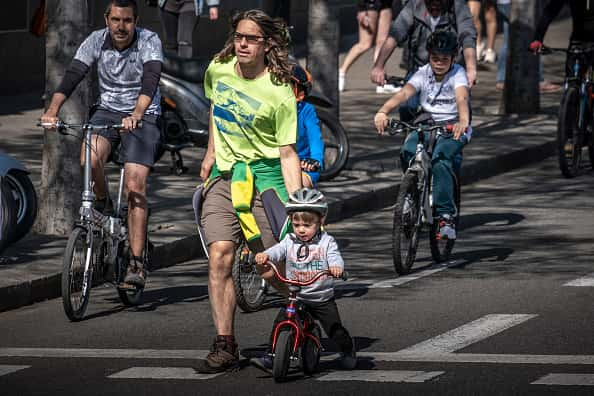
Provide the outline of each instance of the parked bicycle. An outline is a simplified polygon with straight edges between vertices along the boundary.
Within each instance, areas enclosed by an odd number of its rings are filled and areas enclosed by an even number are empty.
[[[114,161],[120,168],[120,176],[117,197],[113,215],[107,215],[93,208],[95,197],[92,189],[91,168],[91,133],[96,130],[112,129],[118,131],[122,130],[123,125],[70,124],[59,121],[57,125],[41,123],[37,125],[47,128],[55,128],[62,134],[77,136],[67,133],[67,129],[80,130],[84,133],[85,156],[83,188],[79,218],[70,234],[64,255],[61,282],[63,306],[66,315],[72,321],[79,321],[84,318],[89,301],[91,288],[105,281],[116,286],[121,301],[128,306],[135,306],[141,303],[144,288],[133,286],[123,282],[129,262],[129,248],[127,218],[127,209],[122,205],[124,190],[125,170],[122,162],[114,154]],[[146,234],[143,253],[145,265],[149,268],[149,240]]]
[[[428,226],[429,232],[430,249],[433,259],[437,262],[442,262],[448,260],[455,243],[455,239],[440,238],[439,216],[435,213],[432,200],[432,174],[431,155],[438,137],[452,138],[451,126],[437,125],[418,125],[414,126],[398,120],[390,119],[387,130],[392,135],[403,132],[414,133],[419,137],[414,158],[402,178],[395,206],[392,235],[393,253],[393,261],[396,272],[400,275],[408,274],[411,270],[414,263],[419,242],[419,236],[424,226]],[[457,175],[452,173],[454,185],[454,200],[457,210],[454,220],[456,228],[458,227],[460,206],[460,187]],[[467,139],[463,136],[459,139]]]
[[[272,373],[275,381],[280,382],[286,379],[290,367],[297,366],[301,368],[305,374],[312,374],[318,371],[321,351],[321,330],[319,326],[308,312],[300,308],[297,297],[301,287],[311,285],[324,276],[333,276],[328,270],[319,272],[309,280],[304,282],[288,279],[281,274],[273,262],[266,263],[272,268],[275,275],[280,281],[289,285],[289,295],[285,319],[277,323],[274,327],[272,341],[273,362]],[[346,280],[348,275],[344,271],[341,279]]]
[[[588,147],[589,157],[591,166],[594,167],[594,109],[593,105],[594,93],[594,72],[591,64],[594,57],[594,46],[572,46],[568,48],[559,48],[543,47],[541,54],[546,55],[555,52],[562,52],[567,54],[568,58],[573,59],[571,69],[573,74],[565,77],[564,92],[560,106],[557,133],[557,150],[560,170],[565,177],[572,178],[580,172],[582,152],[583,147]]]

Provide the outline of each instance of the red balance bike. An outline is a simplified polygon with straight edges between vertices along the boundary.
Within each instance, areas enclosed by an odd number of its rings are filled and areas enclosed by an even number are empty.
[[[268,262],[276,277],[281,281],[289,285],[289,296],[285,319],[277,323],[274,328],[272,345],[273,359],[272,373],[275,381],[280,382],[286,378],[290,366],[299,366],[299,360],[304,374],[312,374],[318,371],[321,351],[321,329],[309,313],[299,308],[297,295],[302,287],[310,285],[314,283],[323,276],[334,276],[328,271],[322,271],[306,282],[301,282],[285,278],[273,263]],[[341,279],[346,280],[346,275],[344,271]]]

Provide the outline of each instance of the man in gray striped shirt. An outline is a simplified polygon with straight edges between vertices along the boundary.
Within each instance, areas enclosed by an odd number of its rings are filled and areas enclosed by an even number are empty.
[[[54,94],[47,110],[41,118],[41,122],[55,124],[58,120],[58,114],[61,107],[90,69],[93,64],[97,65],[100,94],[96,110],[89,121],[98,124],[124,124],[124,130],[121,134],[115,131],[99,131],[93,136],[91,162],[97,208],[102,211],[109,205],[102,165],[109,160],[114,149],[120,145],[120,160],[124,162],[129,209],[128,218],[131,258],[125,282],[140,287],[144,286],[146,274],[143,258],[147,217],[146,180],[155,161],[160,141],[158,118],[160,114],[160,93],[158,88],[163,58],[161,43],[156,33],[137,27],[138,18],[136,0],[110,0],[105,11],[106,28],[91,33],[79,48],[59,87]]]

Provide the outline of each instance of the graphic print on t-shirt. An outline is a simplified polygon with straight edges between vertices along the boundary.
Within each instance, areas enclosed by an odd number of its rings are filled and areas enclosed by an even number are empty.
[[[260,107],[261,103],[255,99],[243,93],[236,90],[232,87],[219,81],[216,85],[215,91],[222,99],[214,105],[213,118],[218,130],[222,133],[235,136],[246,137],[242,132],[249,124],[253,123],[256,113]]]

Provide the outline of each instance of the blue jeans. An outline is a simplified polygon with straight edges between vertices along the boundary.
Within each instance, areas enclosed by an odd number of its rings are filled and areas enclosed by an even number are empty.
[[[404,103],[399,106],[399,110],[400,120],[408,123],[412,123],[418,114],[418,109],[420,105],[420,92],[411,97]],[[412,72],[408,72],[404,80],[407,81],[411,78],[414,73]]]
[[[460,140],[454,140],[453,138],[440,136],[437,140],[432,156],[433,192],[433,204],[437,215],[441,216],[445,214],[453,215],[457,213],[457,209],[455,203],[455,196],[453,175],[459,176],[463,157],[462,152],[465,143]],[[406,169],[411,160],[415,156],[418,139],[417,133],[411,133],[407,137],[401,149],[401,158]],[[429,133],[425,133],[425,141],[429,142]]]
[[[505,83],[506,65],[506,58],[507,50],[509,39],[509,23],[504,20],[503,25],[503,43],[499,50],[497,62],[496,83]],[[497,6],[499,13],[505,16],[509,20],[510,15],[511,11],[511,4],[499,4]],[[544,81],[543,72],[543,63],[542,58],[540,58],[539,69],[539,80],[540,82]]]

